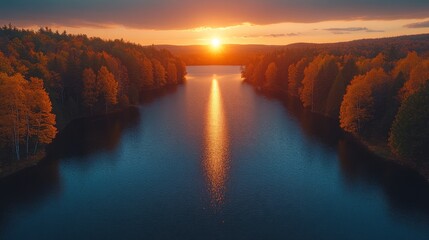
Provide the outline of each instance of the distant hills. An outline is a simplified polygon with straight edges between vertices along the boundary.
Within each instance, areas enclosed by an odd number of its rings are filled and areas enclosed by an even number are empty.
[[[213,50],[210,45],[190,45],[186,46],[164,45],[156,45],[157,48],[162,49],[166,49],[174,54],[180,58],[184,61],[186,65],[242,65],[246,63],[251,59],[264,54],[268,52],[273,51],[280,46],[260,45],[247,45],[227,44],[220,47],[222,48],[217,51]]]
[[[193,45],[185,46],[163,45],[156,45],[157,48],[170,50],[175,55],[179,57],[188,65],[244,65],[248,63],[253,59],[273,51],[287,49],[297,49],[302,50],[307,49],[310,51],[324,51],[335,52],[339,54],[344,54],[358,52],[367,51],[369,55],[385,51],[387,54],[389,50],[392,53],[404,55],[409,51],[415,51],[423,55],[429,52],[429,34],[421,34],[417,35],[410,35],[386,38],[368,39],[355,40],[347,42],[329,43],[324,43],[320,44],[314,43],[296,43],[285,45],[243,45],[233,44],[223,45],[221,50],[217,52],[211,49],[210,45]]]

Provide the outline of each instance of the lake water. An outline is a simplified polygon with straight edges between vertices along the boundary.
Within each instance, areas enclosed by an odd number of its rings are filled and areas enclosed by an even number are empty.
[[[342,134],[335,122],[302,110],[292,100],[283,101],[259,94],[250,86],[241,82],[238,66],[208,66],[204,67],[188,67],[188,79],[186,84],[145,102],[139,109],[132,109],[120,114],[75,122],[65,129],[51,146],[48,160],[36,167],[0,181],[0,240],[16,239],[429,239],[429,185],[415,173],[374,157]]]

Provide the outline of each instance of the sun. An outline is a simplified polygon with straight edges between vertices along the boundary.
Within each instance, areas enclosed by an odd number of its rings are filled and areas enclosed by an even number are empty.
[[[221,45],[221,42],[219,38],[214,38],[211,40],[211,44],[214,49],[218,49]]]

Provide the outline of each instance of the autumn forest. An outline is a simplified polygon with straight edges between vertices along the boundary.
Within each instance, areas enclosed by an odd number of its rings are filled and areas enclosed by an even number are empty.
[[[321,114],[339,121],[338,125],[345,131],[353,135],[374,152],[386,158],[397,159],[407,165],[417,166],[418,169],[427,168],[429,152],[429,110],[429,41],[427,35],[370,40],[359,40],[346,43],[330,44],[307,44],[288,47],[268,53],[249,62],[242,70],[242,75],[245,81],[264,91],[273,92],[299,99],[304,107],[315,113]]]
[[[73,119],[81,117],[113,112],[139,103],[142,94],[149,91],[174,86],[184,81],[186,73],[185,64],[166,50],[159,50],[153,46],[145,47],[120,40],[110,41],[105,41],[98,38],[89,38],[84,35],[77,35],[55,32],[47,28],[42,28],[38,31],[20,30],[10,25],[0,28],[0,160],[0,166],[16,160],[42,159],[44,152],[44,147],[52,141],[58,131]]]

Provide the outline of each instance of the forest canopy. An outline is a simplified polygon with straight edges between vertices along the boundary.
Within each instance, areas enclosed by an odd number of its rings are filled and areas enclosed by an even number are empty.
[[[58,127],[62,127],[70,120],[79,117],[104,113],[120,109],[133,104],[137,104],[146,91],[177,85],[185,80],[186,70],[185,64],[178,58],[172,55],[169,51],[150,46],[145,47],[120,40],[106,41],[99,38],[90,38],[85,35],[72,35],[65,32],[59,33],[47,28],[42,28],[37,31],[18,29],[10,25],[0,28],[0,156],[7,156],[2,158],[11,158],[18,159],[36,154],[42,146],[50,143],[55,136]]]
[[[427,85],[429,81],[429,35],[415,35],[402,37],[368,40],[362,40],[345,43],[329,44],[306,44],[290,46],[256,57],[242,68],[242,76],[244,80],[263,90],[275,91],[292,97],[299,98],[303,106],[313,112],[337,119],[340,127],[365,142],[376,145],[390,146],[390,151],[398,157],[405,160],[420,161],[428,161],[427,148],[428,139],[427,126],[429,119],[427,112]]]

